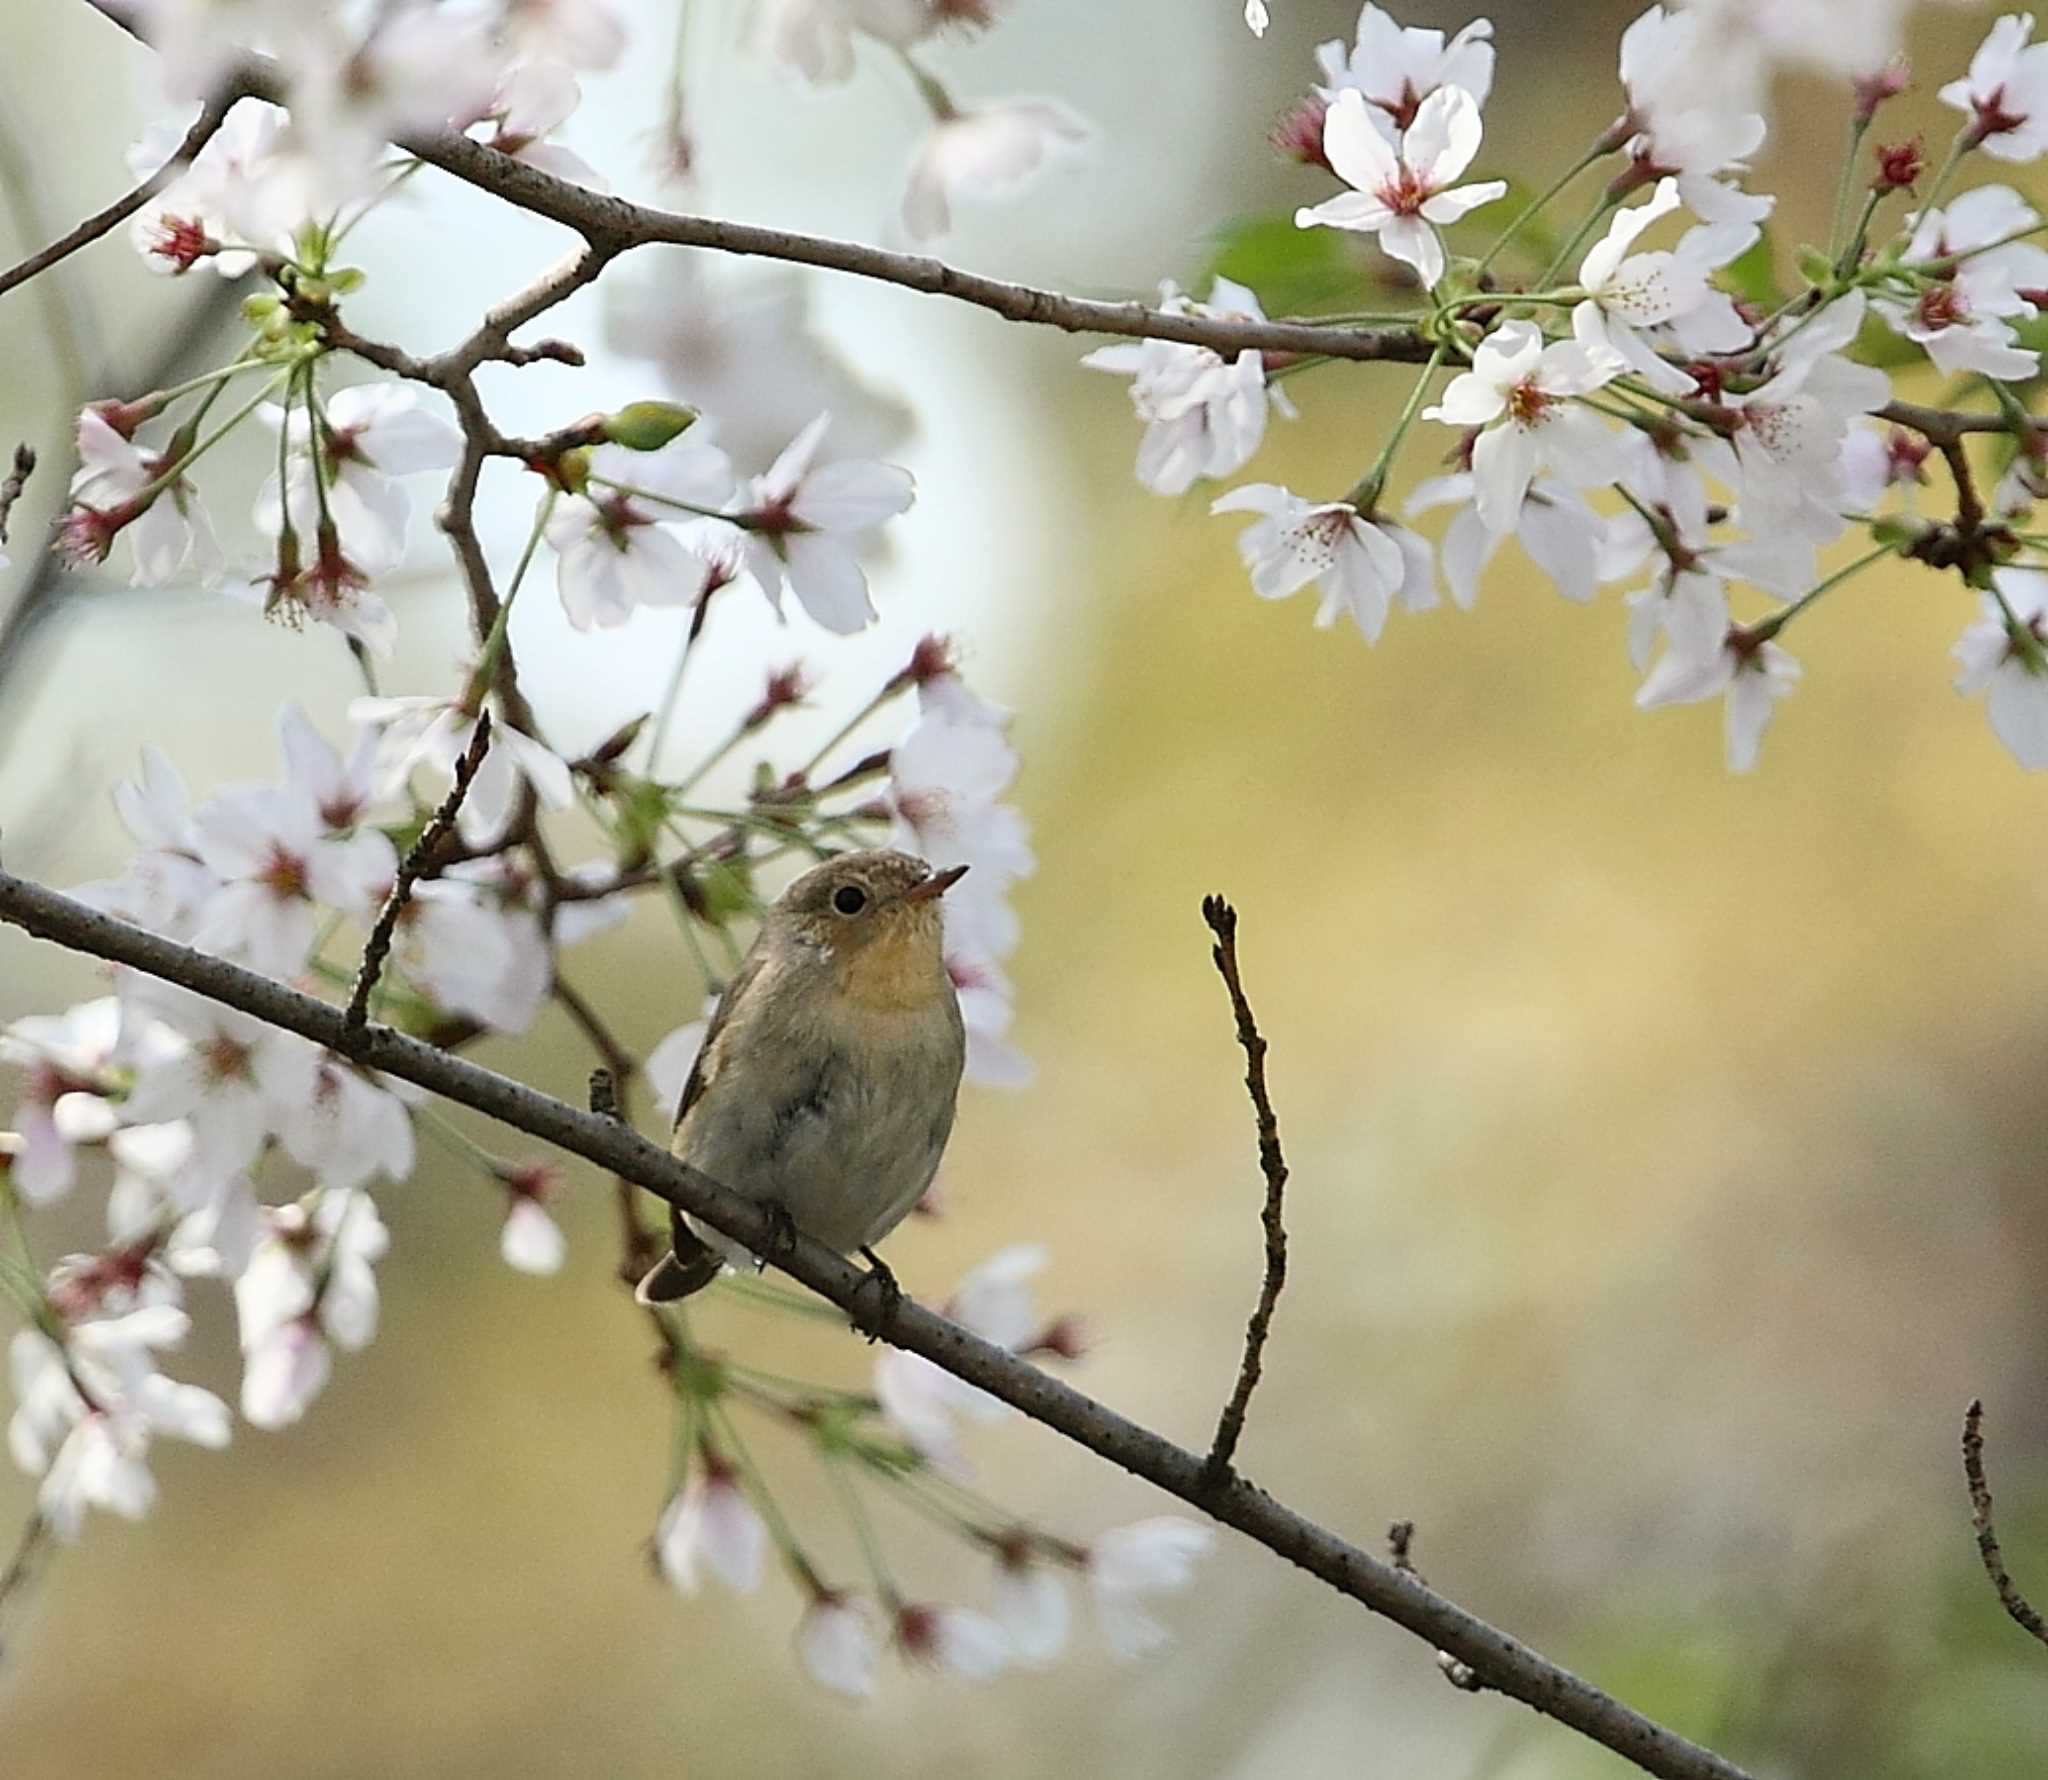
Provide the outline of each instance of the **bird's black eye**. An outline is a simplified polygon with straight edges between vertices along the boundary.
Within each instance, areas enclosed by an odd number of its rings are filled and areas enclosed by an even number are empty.
[[[842,886],[833,893],[832,905],[840,914],[848,916],[857,915],[866,906],[867,893],[857,885],[848,884]]]

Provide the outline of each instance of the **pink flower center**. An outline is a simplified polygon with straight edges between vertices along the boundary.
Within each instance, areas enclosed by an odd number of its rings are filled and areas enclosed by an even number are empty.
[[[1919,321],[1928,328],[1937,330],[1967,324],[1971,312],[1959,288],[1953,281],[1930,285],[1921,293],[1916,310]]]
[[[217,246],[197,219],[165,213],[158,218],[151,231],[147,253],[177,272],[187,271],[199,260],[213,253]]]
[[[1418,216],[1424,204],[1436,194],[1435,189],[1404,161],[1397,164],[1396,175],[1381,184],[1376,193],[1381,202],[1398,215]]]
[[[286,901],[307,899],[309,892],[309,874],[306,860],[274,843],[256,879],[278,899]]]
[[[1555,403],[1555,398],[1540,388],[1532,378],[1524,378],[1511,387],[1507,393],[1507,407],[1509,416],[1513,423],[1524,428],[1532,428],[1545,423]]]
[[[249,1067],[251,1051],[249,1046],[225,1034],[218,1033],[197,1047],[197,1055],[208,1077],[217,1084],[246,1079],[250,1072]]]

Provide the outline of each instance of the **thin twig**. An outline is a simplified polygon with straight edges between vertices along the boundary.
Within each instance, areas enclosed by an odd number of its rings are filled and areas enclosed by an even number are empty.
[[[1250,1399],[1261,1375],[1263,1353],[1276,1303],[1286,1279],[1287,1238],[1283,1220],[1284,1190],[1288,1175],[1265,1075],[1266,1046],[1242,986],[1236,952],[1237,913],[1221,895],[1210,895],[1203,900],[1202,915],[1216,939],[1211,956],[1228,992],[1235,1019],[1236,1036],[1246,1055],[1245,1084],[1255,1111],[1259,1160],[1266,1187],[1261,1219],[1264,1235],[1264,1271],[1258,1299],[1247,1326],[1236,1386],[1219,1417],[1206,1464],[1206,1474],[1212,1484],[1221,1484],[1231,1473],[1231,1462],[1242,1431]]]
[[[1956,527],[1965,539],[1973,539],[1982,526],[1985,514],[1963,440],[1955,435],[1934,440],[1951,474],[1957,498]]]
[[[594,1006],[557,971],[551,993],[602,1060],[602,1066],[593,1071],[590,1083],[591,1111],[631,1124],[630,1088],[640,1073],[640,1062],[626,1049]],[[631,1180],[616,1175],[614,1185],[621,1240],[620,1279],[636,1285],[656,1259],[657,1242],[640,1218],[640,1191]]]
[[[1471,1666],[1487,1685],[1524,1702],[1666,1780],[1749,1780],[1741,1768],[1642,1714],[1238,1476],[1212,1488],[1205,1458],[1130,1420],[1013,1354],[905,1298],[888,1329],[888,1341],[1011,1405],[1027,1416],[1295,1563],[1333,1588]],[[771,1253],[779,1269],[851,1314],[872,1296],[867,1272],[799,1231],[793,1246],[775,1249],[773,1214],[678,1160],[617,1121],[601,1118],[379,1024],[350,1025],[343,1011],[271,979],[108,915],[0,870],[0,918],[46,940],[169,981],[445,1097],[630,1180],[755,1253]]]
[[[0,544],[7,543],[13,510],[37,464],[37,453],[29,444],[23,442],[16,445],[10,473],[0,485]]]
[[[2020,1627],[2043,1644],[2048,1646],[2048,1620],[2023,1596],[2007,1570],[1992,1519],[1992,1499],[1984,1468],[1982,1423],[1984,1411],[1981,1399],[1973,1399],[1966,1411],[1962,1440],[1963,1465],[1972,1508],[1972,1520],[1982,1563],[2003,1608]]]
[[[54,1552],[54,1532],[46,1517],[38,1510],[31,1512],[4,1571],[0,1571],[0,1665],[13,1655],[7,1621],[22,1604]]]
[[[479,712],[468,747],[456,763],[451,789],[400,863],[390,891],[365,942],[359,968],[343,1017],[349,1028],[360,1029],[366,1021],[369,1001],[388,955],[396,927],[417,880],[432,862],[437,848],[454,827],[471,784],[489,746],[491,723],[489,711]]]

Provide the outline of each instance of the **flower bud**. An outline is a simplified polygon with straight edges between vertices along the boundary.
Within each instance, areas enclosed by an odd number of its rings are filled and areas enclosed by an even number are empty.
[[[1868,124],[1881,104],[1905,91],[1911,82],[1910,67],[1903,55],[1896,55],[1882,67],[1855,79],[1854,88],[1856,103],[1854,118],[1858,124]]]
[[[697,410],[682,404],[648,400],[634,402],[602,418],[603,439],[636,451],[655,451],[666,445],[692,426],[699,417]]]
[[[1332,171],[1323,143],[1323,132],[1329,103],[1319,93],[1312,91],[1303,96],[1276,118],[1268,133],[1268,141],[1278,154],[1290,160]]]
[[[1921,138],[1916,136],[1906,141],[1890,145],[1882,145],[1876,150],[1877,172],[1871,183],[1870,190],[1881,193],[1909,190],[1921,176],[1925,167],[1924,146]]]

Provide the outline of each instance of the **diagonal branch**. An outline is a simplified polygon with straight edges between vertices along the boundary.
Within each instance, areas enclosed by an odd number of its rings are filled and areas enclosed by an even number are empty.
[[[1981,1399],[1974,1399],[1967,1408],[1962,1439],[1963,1466],[1972,1507],[1972,1520],[1983,1565],[2002,1606],[2015,1623],[2044,1645],[2048,1645],[2048,1621],[2021,1593],[2008,1572],[1992,1520],[1992,1499],[1984,1467],[1982,1424],[1984,1410]]]
[[[84,247],[104,237],[142,208],[153,196],[180,173],[218,131],[229,110],[245,93],[239,81],[231,81],[220,93],[208,101],[168,161],[154,173],[116,201],[88,217],[58,239],[0,274],[0,296],[41,274]]]
[[[1581,1733],[1663,1780],[1749,1780],[1739,1767],[1636,1711],[1377,1557],[1302,1516],[1240,1476],[1210,1487],[1205,1458],[1143,1427],[1019,1358],[906,1299],[891,1322],[888,1340],[999,1398],[1043,1425],[1293,1562],[1333,1588],[1470,1666],[1479,1680]],[[45,940],[170,981],[466,1106],[628,1179],[757,1253],[775,1253],[782,1271],[853,1314],[868,1274],[805,1235],[778,1252],[773,1214],[684,1164],[614,1120],[594,1115],[381,1025],[351,1026],[340,1009],[0,870],[0,918]]]
[[[1264,1235],[1264,1272],[1257,1302],[1248,1322],[1237,1383],[1219,1418],[1204,1471],[1212,1487],[1231,1475],[1231,1461],[1243,1427],[1251,1395],[1261,1376],[1263,1352],[1276,1304],[1286,1278],[1287,1238],[1283,1220],[1283,1195],[1289,1172],[1281,1149],[1277,1119],[1268,1093],[1265,1075],[1266,1042],[1260,1033],[1241,982],[1236,953],[1237,912],[1221,895],[1204,898],[1201,913],[1216,939],[1211,956],[1227,990],[1235,1018],[1236,1035],[1247,1059],[1245,1082],[1255,1113],[1259,1158],[1266,1189],[1261,1218]]]
[[[369,1000],[387,958],[396,926],[417,882],[452,829],[490,743],[491,721],[488,711],[480,712],[465,753],[456,761],[451,789],[401,861],[390,890],[365,942],[358,973],[342,1017],[348,1026],[359,1030],[366,1021]]]

